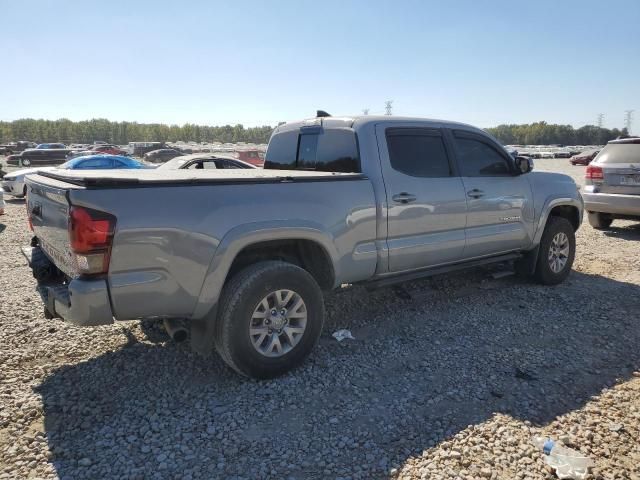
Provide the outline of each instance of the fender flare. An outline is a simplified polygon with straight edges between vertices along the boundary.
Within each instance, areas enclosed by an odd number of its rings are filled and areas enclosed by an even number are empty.
[[[256,222],[240,225],[227,232],[221,240],[214,254],[204,278],[203,284],[195,307],[192,315],[192,319],[203,319],[217,303],[222,289],[232,264],[239,253],[245,248],[253,244],[273,240],[308,240],[316,242],[325,250],[331,261],[334,272],[334,278],[340,278],[338,253],[335,247],[333,235],[322,228],[320,224],[306,220],[280,220],[274,221]]]
[[[576,208],[579,213],[579,224],[582,224],[583,210],[583,204],[579,199],[570,197],[559,197],[557,198],[553,198],[546,201],[536,227],[533,244],[537,247],[540,243],[543,232],[551,212],[556,206],[570,206]]]

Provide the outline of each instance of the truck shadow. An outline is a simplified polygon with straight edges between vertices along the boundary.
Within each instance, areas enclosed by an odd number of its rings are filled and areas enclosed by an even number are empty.
[[[358,478],[386,478],[390,469],[470,426],[485,422],[499,412],[540,426],[581,407],[604,389],[629,378],[640,366],[640,330],[633,324],[640,308],[640,287],[602,277],[574,272],[566,283],[553,289],[537,286],[515,278],[487,280],[485,272],[417,282],[364,295],[359,288],[327,297],[328,320],[320,346],[305,365],[287,376],[264,383],[241,378],[225,367],[217,356],[205,361],[190,353],[187,347],[138,341],[132,336],[122,348],[90,360],[58,369],[37,388],[43,399],[46,435],[59,478],[181,478],[191,475],[206,478],[227,478],[236,475],[248,478],[324,478],[342,476]],[[338,343],[329,334],[336,328],[349,328],[357,339]],[[586,292],[599,292],[597,299]]]

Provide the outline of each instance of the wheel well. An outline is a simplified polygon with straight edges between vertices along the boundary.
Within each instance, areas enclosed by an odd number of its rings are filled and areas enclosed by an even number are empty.
[[[553,208],[548,216],[555,216],[567,219],[572,225],[575,231],[577,231],[580,225],[580,217],[578,209],[576,207],[569,205],[560,205]]]
[[[312,240],[296,239],[294,240],[278,240],[261,242],[247,246],[237,254],[231,266],[226,279],[229,279],[242,269],[257,262],[267,260],[279,260],[294,264],[309,272],[323,290],[328,290],[334,287],[334,272],[330,257],[322,246]]]

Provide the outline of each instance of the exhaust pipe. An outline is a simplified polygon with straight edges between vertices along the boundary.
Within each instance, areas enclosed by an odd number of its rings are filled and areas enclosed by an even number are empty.
[[[174,342],[178,343],[182,342],[186,340],[188,336],[188,331],[180,320],[174,319],[164,319],[163,322],[164,327],[167,333]]]

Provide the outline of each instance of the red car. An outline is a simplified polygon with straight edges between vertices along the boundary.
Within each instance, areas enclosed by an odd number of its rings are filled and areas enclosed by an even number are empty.
[[[115,155],[125,155],[126,151],[114,145],[95,145],[89,149],[93,152],[96,152]]]
[[[588,150],[575,155],[570,158],[570,163],[573,165],[588,165],[595,157],[601,150],[595,149],[593,150]]]

